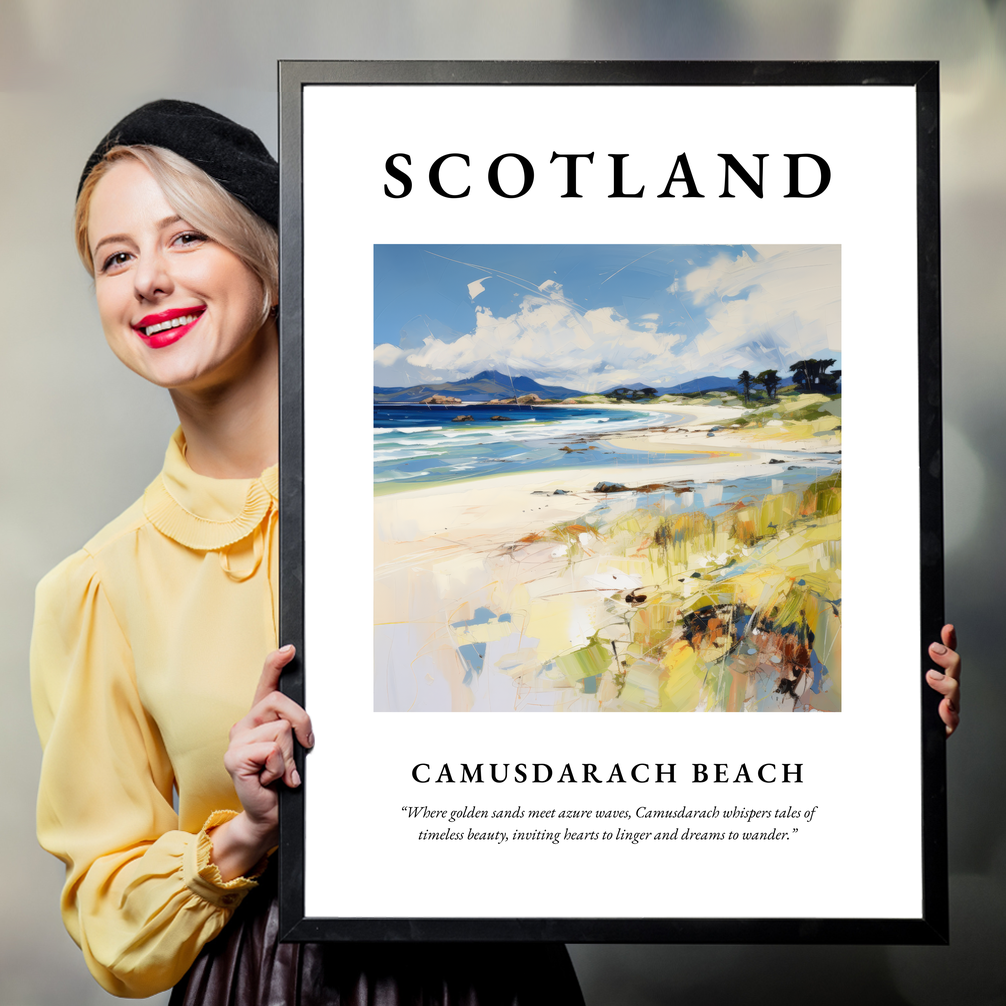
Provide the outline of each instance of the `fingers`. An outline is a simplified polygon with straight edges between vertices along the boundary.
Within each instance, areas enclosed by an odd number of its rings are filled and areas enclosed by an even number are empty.
[[[948,737],[952,734],[959,724],[960,717],[959,700],[960,686],[957,678],[932,669],[927,672],[926,678],[929,686],[939,693],[944,696],[939,706],[939,714],[946,727],[946,733]]]
[[[945,725],[946,733],[947,738],[955,732],[960,721],[960,715],[958,711],[950,707],[949,700],[945,699],[941,703],[939,709],[940,716]]]
[[[281,744],[265,742],[249,746],[249,750],[253,752],[262,765],[259,774],[259,781],[262,786],[267,786],[283,777],[286,765],[286,761]]]
[[[960,713],[953,701],[948,696],[940,702],[938,709],[939,715],[945,726],[946,737],[951,736],[958,727],[960,720]]]
[[[233,738],[225,759],[225,766],[232,775],[238,773],[246,779],[257,776],[260,785],[266,786],[282,778],[285,784],[291,788],[299,787],[301,781],[294,759],[292,732],[289,722],[283,719],[276,719],[241,732]]]
[[[296,651],[294,645],[288,645],[271,652],[266,658],[252,704],[253,708],[270,693],[276,691],[282,671],[295,655]]]
[[[954,712],[958,712],[959,708],[957,703],[960,686],[957,680],[936,670],[931,669],[927,673],[927,683],[936,691],[945,697],[949,702],[951,708]]]
[[[251,728],[265,722],[280,718],[288,720],[292,725],[302,746],[309,748],[314,746],[314,737],[310,718],[301,706],[278,690],[278,683],[283,670],[295,655],[296,651],[292,644],[271,652],[266,658],[250,712],[232,731]]]
[[[960,687],[961,657],[956,651],[958,643],[955,627],[951,624],[945,624],[940,632],[941,642],[929,644],[929,656],[942,670],[930,669],[926,674],[927,683],[936,691],[944,696],[938,707],[940,716],[945,725],[946,733],[948,737],[955,731],[960,721]]]
[[[953,650],[957,650],[958,647],[955,626],[951,624],[943,625],[941,632],[941,639],[944,645]]]
[[[929,649],[929,654],[932,660],[948,675],[956,680],[960,677],[961,657],[954,649],[942,643],[931,643]],[[943,635],[949,635],[945,629]]]
[[[286,765],[281,745],[275,741],[265,740],[246,744],[228,750],[224,759],[225,767],[234,779],[236,787],[240,781],[248,782],[256,779],[259,786],[265,787],[283,777]]]
[[[231,739],[238,734],[255,728],[263,724],[279,720],[285,721],[292,726],[301,745],[307,748],[314,747],[314,736],[310,717],[302,707],[281,692],[275,691],[269,693],[251,709],[249,713],[231,729]]]
[[[304,747],[313,747],[314,739],[310,717],[301,706],[278,690],[279,676],[296,654],[293,645],[271,652],[265,660],[251,710],[230,730],[230,742],[225,758],[225,766],[233,779],[240,799],[246,810],[254,809],[267,795],[263,789],[280,780],[292,788],[300,787],[301,780],[294,758],[294,735]]]

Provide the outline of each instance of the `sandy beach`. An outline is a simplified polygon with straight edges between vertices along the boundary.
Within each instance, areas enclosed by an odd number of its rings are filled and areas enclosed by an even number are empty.
[[[785,405],[773,411],[763,424],[752,428],[732,428],[734,423],[746,413],[745,408],[728,406],[690,406],[659,403],[645,406],[647,410],[673,416],[684,415],[685,422],[670,424],[668,430],[653,430],[633,436],[618,437],[615,442],[625,445],[645,446],[647,450],[669,452],[678,448],[710,449],[709,444],[715,444],[717,449],[745,449],[754,453],[769,452],[774,448],[799,453],[810,453],[840,448],[840,420],[824,417],[812,422],[787,422]],[[825,396],[805,395],[799,401],[808,404],[821,403]],[[613,409],[630,409],[634,406],[612,405]],[[720,427],[710,436],[710,425]]]
[[[375,708],[410,710],[553,710],[558,711],[835,708],[838,692],[838,614],[828,594],[838,565],[839,519],[832,497],[840,453],[840,425],[829,416],[807,422],[760,417],[755,427],[736,425],[746,411],[741,407],[661,403],[609,407],[652,414],[653,421],[607,438],[618,446],[646,452],[652,461],[511,474],[412,488],[375,497]],[[802,592],[797,626],[780,627],[778,616],[793,591]],[[708,663],[719,665],[722,679],[709,684]],[[820,641],[814,654],[805,643],[812,637]],[[603,482],[626,489],[595,490]]]

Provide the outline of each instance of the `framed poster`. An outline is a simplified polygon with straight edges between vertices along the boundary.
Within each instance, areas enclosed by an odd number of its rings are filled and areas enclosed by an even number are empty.
[[[284,687],[312,713],[318,746],[300,762],[304,789],[282,794],[281,919],[288,939],[939,942],[947,938],[943,728],[924,678],[927,645],[942,624],[939,336],[938,75],[935,64],[331,63],[281,63],[282,639],[299,647]]]

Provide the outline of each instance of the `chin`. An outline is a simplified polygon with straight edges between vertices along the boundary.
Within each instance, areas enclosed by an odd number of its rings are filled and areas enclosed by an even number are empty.
[[[256,356],[247,352],[254,341],[256,333],[264,332],[263,328],[251,332],[241,339],[227,340],[208,338],[195,339],[188,335],[178,342],[162,348],[155,349],[110,339],[109,343],[118,358],[133,372],[156,386],[169,390],[203,392],[233,381],[239,382]]]
[[[167,390],[179,389],[198,384],[203,384],[215,368],[202,365],[194,361],[181,359],[174,360],[152,361],[147,359],[123,361],[136,374],[152,384]]]

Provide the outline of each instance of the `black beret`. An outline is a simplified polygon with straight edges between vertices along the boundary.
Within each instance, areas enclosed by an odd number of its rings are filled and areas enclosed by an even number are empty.
[[[174,99],[161,99],[144,105],[129,114],[113,127],[90,156],[82,174],[77,192],[78,196],[89,173],[113,146],[149,145],[169,149],[199,167],[252,211],[276,228],[279,217],[279,166],[255,133],[228,118],[198,104]]]

